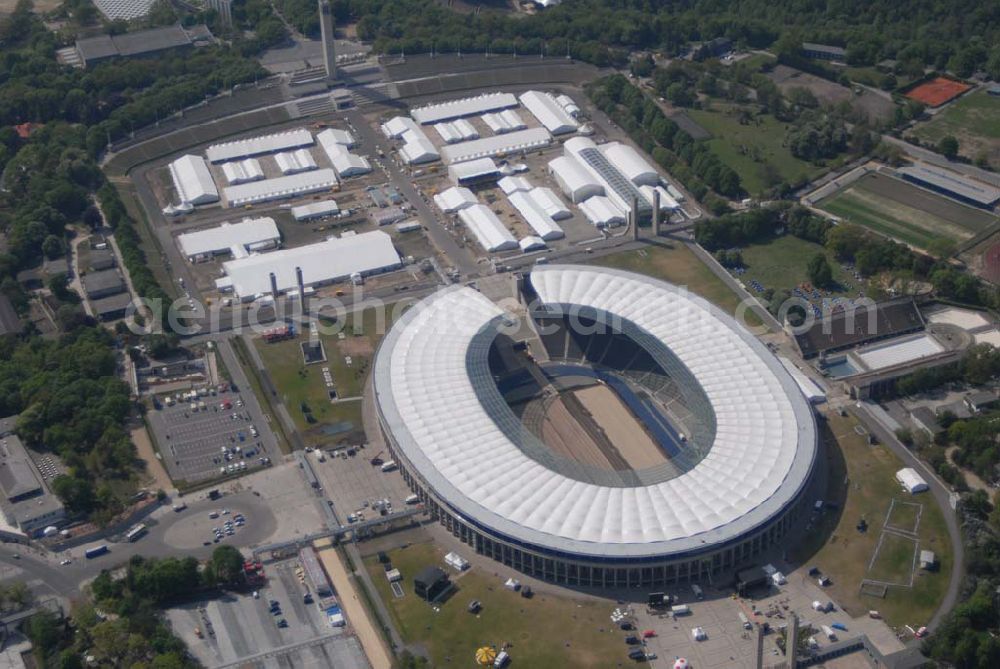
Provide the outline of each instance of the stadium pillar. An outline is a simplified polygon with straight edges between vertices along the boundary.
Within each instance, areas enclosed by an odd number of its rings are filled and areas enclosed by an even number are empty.
[[[659,235],[660,229],[659,230],[660,222],[660,193],[658,188],[653,191],[652,229],[654,236]]]
[[[331,5],[328,0],[319,0],[320,27],[323,47],[324,61],[327,81],[333,83],[337,78],[336,51],[335,41],[334,19]]]
[[[631,223],[633,227],[633,238],[636,242],[640,239],[639,228],[639,212],[638,197],[633,195],[630,215],[631,217]]]

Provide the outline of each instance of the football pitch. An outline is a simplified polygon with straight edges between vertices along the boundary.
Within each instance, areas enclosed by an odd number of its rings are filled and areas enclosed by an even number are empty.
[[[821,201],[818,207],[842,219],[862,226],[925,251],[935,239],[945,239],[960,244],[996,223],[998,219],[987,212],[971,208],[889,176],[871,173],[848,187]]]

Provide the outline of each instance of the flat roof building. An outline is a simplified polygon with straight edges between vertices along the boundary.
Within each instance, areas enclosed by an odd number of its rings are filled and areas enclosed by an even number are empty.
[[[338,214],[340,211],[338,204],[335,200],[323,200],[290,208],[291,212],[296,221],[304,221]]]
[[[579,124],[550,93],[532,90],[522,94],[519,98],[522,105],[550,132],[554,135],[564,134],[574,132],[578,129]]]
[[[75,47],[84,68],[109,59],[121,57],[138,57],[158,55],[168,51],[193,48],[196,32],[189,32],[179,25],[173,25],[113,35],[102,35],[76,40]],[[97,0],[96,4],[106,16],[102,3],[110,11],[117,13],[118,9],[111,6],[114,2],[119,7],[131,5],[141,11],[141,5],[147,5],[145,12],[155,0]],[[200,26],[200,33],[207,33],[207,28]],[[109,16],[112,20],[120,16]]]
[[[547,146],[552,143],[552,135],[544,128],[536,127],[513,132],[445,146],[441,148],[441,158],[447,164],[451,164],[478,158],[498,156],[502,154],[513,154],[529,151]]]
[[[7,521],[29,535],[38,533],[46,527],[59,522],[65,518],[65,510],[60,500],[46,486],[19,437],[13,433],[0,438],[0,489],[3,493],[3,499],[0,504]]]
[[[198,156],[189,154],[182,156],[170,163],[169,168],[175,190],[179,200],[183,204],[197,205],[215,202],[219,200],[219,193],[205,160]]]
[[[870,309],[863,305],[853,308],[843,309],[816,321],[807,331],[795,334],[793,338],[802,356],[807,359],[848,349],[863,344],[922,330],[926,324],[911,296],[905,296],[872,305]]]
[[[334,188],[339,182],[333,169],[323,168],[308,172],[257,181],[226,187],[223,192],[227,205],[232,207],[267,201],[292,198]]]
[[[803,42],[802,47],[802,55],[808,58],[844,62],[846,59],[846,50],[841,47],[808,42]]]
[[[313,588],[315,593],[320,597],[328,597],[333,595],[334,593],[327,575],[316,555],[315,550],[310,546],[306,546],[301,549],[299,553],[300,562],[307,577]]]
[[[490,208],[478,203],[457,211],[459,218],[466,227],[475,237],[481,246],[489,253],[510,250],[517,248],[517,241]]]
[[[492,158],[480,158],[449,165],[448,170],[449,178],[455,185],[464,186],[497,181],[501,176],[498,166]]]
[[[122,293],[91,301],[91,305],[98,319],[102,321],[106,321],[115,320],[124,317],[127,313],[129,307],[132,303],[132,297],[128,292]]]
[[[216,227],[178,235],[177,242],[181,252],[192,262],[225,253],[231,253],[237,257],[253,252],[276,247],[280,242],[280,234],[273,217],[247,218],[238,223],[223,223]]]
[[[314,145],[314,140],[310,131],[304,128],[298,128],[293,130],[216,144],[208,147],[206,151],[206,156],[210,162],[216,163],[304,147]]]
[[[115,269],[110,269],[101,271],[89,273],[82,277],[82,281],[84,289],[89,299],[94,300],[116,294],[125,292],[127,287],[125,282],[120,273]]]
[[[221,289],[231,290],[243,301],[272,293],[272,273],[278,293],[297,289],[296,269],[301,269],[305,287],[313,287],[349,278],[353,275],[365,276],[395,269],[402,265],[389,235],[381,230],[329,239],[318,243],[225,262],[223,266],[227,276],[216,282]]]
[[[975,207],[990,209],[1000,200],[1000,189],[956,172],[935,166],[919,163],[898,168],[896,172],[904,179],[911,182]]]
[[[518,106],[517,98],[511,93],[489,93],[482,95],[433,104],[413,109],[410,114],[416,122],[423,125],[491,112]]]

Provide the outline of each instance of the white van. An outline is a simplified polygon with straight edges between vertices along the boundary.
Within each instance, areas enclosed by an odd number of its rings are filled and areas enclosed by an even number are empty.
[[[391,460],[381,465],[381,472],[389,472],[393,471],[397,468],[397,464]]]
[[[510,660],[509,654],[505,651],[501,651],[496,657],[493,665],[496,669],[500,669],[508,664]]]

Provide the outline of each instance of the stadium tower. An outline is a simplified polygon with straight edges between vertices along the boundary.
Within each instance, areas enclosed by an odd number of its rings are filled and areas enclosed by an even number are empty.
[[[326,73],[327,82],[333,82],[337,80],[336,53],[334,23],[332,8],[328,0],[318,0],[320,17],[321,31],[323,46],[324,62]]]

